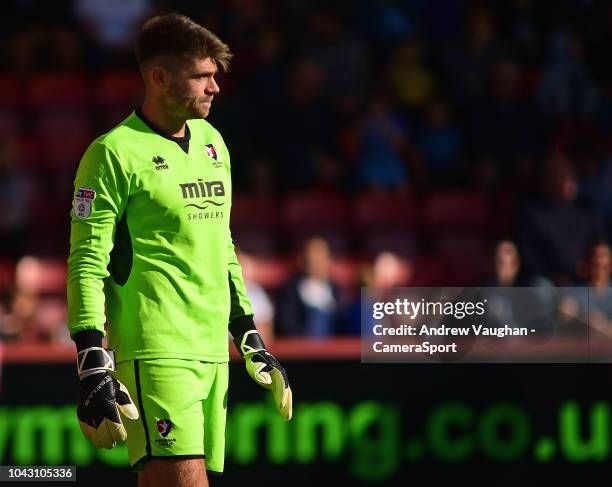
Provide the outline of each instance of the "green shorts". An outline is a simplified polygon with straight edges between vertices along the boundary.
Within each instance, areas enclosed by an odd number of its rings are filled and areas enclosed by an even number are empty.
[[[137,421],[123,418],[128,437],[127,441],[130,463],[134,471],[140,471],[148,459],[164,457],[205,458],[206,468],[214,472],[222,472],[224,463],[228,381],[228,363],[214,363],[175,359],[151,359],[147,360],[124,361],[117,363],[115,375],[127,388],[139,411],[140,417]]]

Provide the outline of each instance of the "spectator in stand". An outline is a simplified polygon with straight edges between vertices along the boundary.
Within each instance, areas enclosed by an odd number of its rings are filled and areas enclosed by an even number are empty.
[[[551,45],[549,62],[543,73],[543,78],[540,88],[540,103],[544,111],[549,114],[563,119],[580,118],[587,118],[592,116],[598,108],[600,99],[598,90],[589,73],[584,60],[584,48],[582,40],[575,34],[561,31],[554,36]]]
[[[378,254],[375,259],[372,271],[371,283],[370,287],[384,289],[402,286],[407,286],[412,279],[412,275],[413,271],[411,263],[392,252],[385,251]]]
[[[254,320],[258,331],[265,343],[271,343],[274,339],[274,329],[273,325],[274,315],[274,307],[266,291],[256,280],[254,273],[254,267],[255,263],[252,256],[237,248],[237,256],[242,267],[244,281],[248,296],[250,300],[254,315]]]
[[[106,0],[102,2],[97,0],[74,0],[74,14],[80,22],[83,34],[93,42],[92,48],[96,55],[94,60],[88,59],[97,63],[101,58],[103,63],[124,67],[130,66],[132,60],[127,58],[132,55],[132,46],[136,34],[143,20],[152,13],[153,7],[150,0]]]
[[[567,155],[556,151],[548,157],[543,169],[540,195],[525,204],[520,219],[521,244],[520,248],[526,271],[532,274],[549,277],[558,285],[567,285],[575,280],[576,265],[586,250],[588,242],[602,235],[602,224],[598,217],[575,204],[577,192],[577,180],[571,163]]]
[[[555,314],[556,310],[556,294],[552,284],[548,279],[538,276],[529,276],[522,270],[521,261],[517,248],[514,242],[510,240],[503,240],[497,243],[494,253],[494,279],[484,283],[484,291],[482,297],[487,300],[486,313],[486,321],[488,325],[502,327],[508,324],[527,326],[536,329],[540,336],[552,333],[556,326]]]
[[[30,73],[39,70],[75,70],[80,67],[82,54],[78,38],[72,29],[64,25],[48,25],[41,23],[22,30],[15,37],[13,45],[8,54],[10,61],[11,68],[26,73]]]
[[[289,190],[300,190],[309,188],[315,179],[314,160],[318,153],[331,151],[331,109],[322,94],[323,73],[320,66],[308,58],[299,58],[290,69],[287,91],[287,101],[279,117],[274,124],[274,129],[267,132],[275,134],[273,138],[278,144],[278,157],[282,162],[280,169],[282,176],[282,186]]]
[[[369,188],[392,189],[401,189],[406,188],[409,180],[407,157],[409,146],[407,128],[403,120],[395,111],[387,96],[380,92],[373,95],[360,127],[362,146],[360,164],[360,173],[363,185]]]
[[[33,256],[26,256],[18,261],[15,274],[15,288],[10,303],[10,308],[0,323],[0,337],[30,342],[70,342],[70,338],[66,330],[67,316],[65,297],[58,292],[52,291],[61,287],[63,292],[65,285],[65,271],[57,272],[52,269],[58,269],[58,264],[51,262],[46,262]]]
[[[367,87],[363,82],[367,77],[369,69],[369,56],[368,47],[359,36],[352,32],[343,20],[342,10],[332,6],[321,7],[326,4],[321,2],[320,6],[315,6],[307,19],[308,24],[307,31],[308,41],[305,47],[305,54],[316,63],[324,74],[323,89],[325,95],[332,99],[336,97],[359,96],[367,93]]]
[[[316,338],[325,338],[338,333],[340,308],[339,289],[330,276],[330,270],[331,258],[329,246],[325,240],[317,237],[307,241],[304,252],[302,266],[304,271],[292,279],[279,291],[276,303],[276,331],[285,336],[304,336]]]
[[[437,185],[453,185],[462,179],[461,170],[461,154],[463,143],[461,132],[451,123],[450,109],[448,103],[441,99],[435,99],[427,106],[425,125],[418,135],[416,141],[416,145],[423,160],[423,167],[427,174],[429,182]]]
[[[240,112],[248,124],[248,128],[238,135],[244,138],[249,137],[248,144],[252,147],[251,154],[264,154],[273,155],[278,148],[278,140],[274,137],[269,137],[270,126],[277,125],[282,118],[285,98],[278,95],[284,91],[284,52],[286,48],[286,40],[281,31],[270,27],[264,27],[258,34],[254,45],[253,62],[253,68],[248,73],[248,81],[244,89],[239,103],[246,108]],[[265,110],[261,110],[261,100],[265,100]]]
[[[511,240],[501,240],[496,244],[494,252],[493,266],[494,276],[491,280],[485,281],[484,286],[493,287],[529,287],[545,285],[551,286],[551,282],[540,276],[536,276],[528,275],[522,267],[521,259],[516,244]]]
[[[446,57],[446,76],[449,88],[453,94],[453,101],[464,108],[475,98],[484,93],[494,65],[503,52],[493,13],[489,10],[480,6],[473,9],[467,16],[464,41],[457,44],[453,43]]]
[[[503,59],[496,63],[489,90],[475,100],[470,109],[469,122],[470,142],[472,150],[480,157],[491,157],[507,169],[501,172],[508,174],[511,166],[519,156],[541,152],[544,146],[543,123],[542,116],[534,106],[534,101],[521,94],[522,70],[518,63],[511,59]]]
[[[75,12],[78,18],[82,22],[84,30],[102,47],[109,49],[124,49],[130,46],[142,20],[150,13],[152,7],[150,0],[114,0],[102,2],[94,0],[75,0]]]
[[[602,219],[604,223],[606,235],[609,241],[612,237],[612,153],[606,154],[605,149],[598,144],[591,142],[580,150],[578,155],[581,159],[581,175],[579,185],[579,193],[578,198],[589,208],[596,212]]]
[[[433,74],[423,61],[423,55],[424,47],[418,38],[410,38],[399,44],[392,56],[388,68],[388,78],[397,102],[404,108],[408,110],[421,110],[431,101],[435,88],[435,80]]]
[[[368,287],[380,294],[382,301],[387,292],[393,293],[394,287],[409,286],[413,279],[413,266],[411,262],[391,252],[386,251],[378,253],[373,263],[365,266],[360,270],[359,277],[358,287]],[[347,308],[344,320],[343,332],[350,335],[361,335],[361,295],[354,301]],[[372,326],[366,325],[366,330],[372,330]],[[367,319],[372,319],[369,315]]]
[[[14,316],[11,312],[11,306],[12,298],[8,292],[5,292],[0,298],[0,342],[4,341],[15,340],[19,338],[20,328],[16,322]]]
[[[567,289],[560,306],[560,318],[566,323],[571,323],[583,325],[587,323],[593,329],[612,336],[612,289],[610,285],[610,280],[612,268],[612,253],[610,245],[607,240],[595,240],[588,248],[584,260],[580,262],[578,275],[583,279],[578,280],[574,287]],[[582,333],[586,333],[585,329],[581,327]]]
[[[502,287],[514,286],[519,280],[519,272],[521,267],[521,263],[517,248],[513,241],[505,240],[500,242],[496,245],[494,259],[494,266],[495,274],[494,285]]]

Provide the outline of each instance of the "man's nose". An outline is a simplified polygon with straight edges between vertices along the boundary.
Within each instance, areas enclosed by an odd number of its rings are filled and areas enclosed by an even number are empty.
[[[207,91],[212,94],[217,94],[221,91],[215,79],[211,78],[207,86]]]

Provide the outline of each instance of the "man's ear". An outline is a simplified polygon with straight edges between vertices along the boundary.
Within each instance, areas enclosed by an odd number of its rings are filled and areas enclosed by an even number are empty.
[[[170,72],[163,66],[159,64],[155,64],[150,67],[149,72],[148,80],[150,85],[155,86],[159,91],[166,92],[170,84]]]

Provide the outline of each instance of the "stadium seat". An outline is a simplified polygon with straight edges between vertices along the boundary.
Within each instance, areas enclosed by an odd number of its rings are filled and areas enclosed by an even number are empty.
[[[436,287],[448,285],[451,283],[451,277],[444,267],[444,263],[438,256],[427,254],[429,255],[420,255],[415,261],[413,278],[410,285],[416,287]]]
[[[33,129],[43,135],[54,135],[60,137],[67,134],[89,130],[91,126],[91,114],[89,108],[92,98],[90,91],[90,87],[85,78],[75,77],[61,77],[57,80],[53,77],[44,81],[35,79],[30,84],[28,93],[33,123]],[[54,89],[61,91],[75,89],[75,93],[56,93]],[[67,84],[65,88],[60,87],[64,79]]]
[[[232,235],[235,243],[246,252],[259,255],[270,255],[278,252],[279,248],[276,232],[278,224],[278,205],[272,199],[250,194],[236,194],[233,199],[231,217]]]
[[[244,227],[232,224],[232,236],[234,244],[239,248],[253,255],[268,256],[275,255],[279,250],[279,244],[273,231],[268,231],[251,227]]]
[[[37,173],[37,180],[34,186],[28,219],[28,235],[26,252],[35,255],[64,255],[69,247],[71,202],[72,198],[72,182],[73,174],[59,173],[57,171],[40,169]]]
[[[81,132],[67,133],[62,137],[46,134],[27,133],[20,136],[17,140],[17,145],[19,153],[18,158],[21,167],[39,171],[45,171],[57,174],[68,173],[71,180],[85,150],[94,138],[92,132],[83,131]]]
[[[346,200],[340,195],[334,192],[305,191],[288,195],[283,205],[282,212],[283,222],[289,226],[347,225],[348,208]]]
[[[0,78],[0,134],[7,136],[13,136],[17,134],[21,127],[22,115],[23,111],[21,106],[23,99],[22,84],[16,76],[2,75]]]
[[[15,268],[16,264],[13,260],[6,258],[0,258],[0,300],[4,297],[3,295],[11,289],[13,285],[15,276]]]
[[[399,229],[390,228],[377,230],[370,233],[363,233],[358,236],[361,243],[360,248],[370,256],[374,256],[382,252],[389,251],[404,257],[413,257],[418,254],[420,246],[418,236],[412,232]]]
[[[29,150],[26,159],[27,165],[45,168],[75,168],[84,150],[92,139],[93,134],[89,107],[93,99],[89,79],[82,74],[41,74],[32,77],[26,87],[26,100],[32,116],[31,132],[27,135],[32,139],[25,147],[31,149],[32,141],[39,145],[38,151]]]
[[[491,254],[490,244],[484,235],[463,233],[453,234],[449,233],[445,235],[439,235],[433,243],[433,250],[444,267],[447,277],[453,285],[462,286],[470,286],[477,285],[481,282],[490,266]]]
[[[134,71],[111,71],[103,74],[99,77],[95,87],[95,101],[101,124],[103,125],[102,129],[106,130],[117,124],[127,116],[136,108],[142,104],[144,91],[144,86],[141,78],[138,72]]]
[[[489,217],[488,204],[487,200],[485,196],[477,193],[461,192],[438,192],[433,194],[427,199],[424,211],[424,225],[429,233],[435,234],[449,230],[463,230],[472,232],[477,231],[485,232]]]
[[[485,196],[477,193],[461,192],[438,192],[430,196],[427,200],[424,215],[425,219],[424,225],[429,242],[429,248],[443,266],[445,273],[443,279],[448,284],[459,286],[478,285],[484,273],[483,267],[487,265],[487,260],[489,244],[489,204]]]
[[[345,258],[336,258],[332,259],[330,272],[332,280],[342,288],[346,289],[350,289],[358,285],[360,268],[363,262],[356,258],[352,257],[347,257]]]
[[[57,136],[49,134],[40,134],[41,155],[38,167],[60,170],[66,170],[75,171],[84,152],[94,137],[92,133],[85,130],[74,132],[68,132],[61,139]]]
[[[349,239],[350,225],[348,205],[345,199],[337,193],[322,191],[310,191],[290,194],[282,204],[281,217],[284,232],[287,237],[287,242],[291,249],[298,251],[302,248],[305,241],[313,236],[319,236],[327,240],[333,252],[337,254],[343,254],[349,251]]]
[[[5,75],[0,75],[0,105],[5,106],[12,106],[19,105],[22,101],[22,84],[17,76],[3,74]]]
[[[89,104],[93,99],[89,80],[86,76],[76,73],[61,73],[45,74],[34,75],[29,78],[29,82],[26,86],[26,95],[25,99],[28,104],[33,110],[37,110],[55,108],[70,108],[83,107]]]
[[[412,257],[418,253],[419,243],[420,223],[418,201],[413,196],[376,192],[368,192],[358,195],[353,201],[353,225],[360,244],[360,249],[373,256],[380,252],[389,251],[408,257]]]
[[[42,147],[38,138],[28,133],[21,133],[17,138],[18,161],[21,168],[34,169],[40,166],[42,157]]]
[[[278,223],[278,204],[271,198],[259,196],[255,194],[238,193],[233,196],[232,203],[231,220],[233,225],[248,226],[255,226],[266,229],[275,227]]]
[[[269,291],[278,289],[281,286],[291,277],[296,270],[296,266],[295,259],[291,258],[255,256],[251,255],[249,261],[248,274],[252,280],[256,282]]]
[[[141,103],[144,90],[143,82],[138,72],[134,71],[112,71],[101,74],[98,78],[95,89],[96,97],[96,102],[101,106],[110,106],[114,104],[131,105],[136,106]]]
[[[389,226],[389,225],[414,229],[419,226],[419,213],[418,200],[414,197],[410,195],[396,194],[385,192],[364,192],[355,197],[353,205],[353,218],[356,226],[363,228],[374,226]]]
[[[508,235],[514,227],[515,207],[514,195],[515,191],[509,188],[507,188],[498,193],[497,197],[491,205],[490,232],[492,237],[495,239],[507,238]]]
[[[488,263],[485,257],[481,254],[464,255],[463,260],[459,260],[450,258],[441,258],[449,280],[449,284],[457,287],[474,286],[481,285],[484,279],[487,275],[488,267]]]

